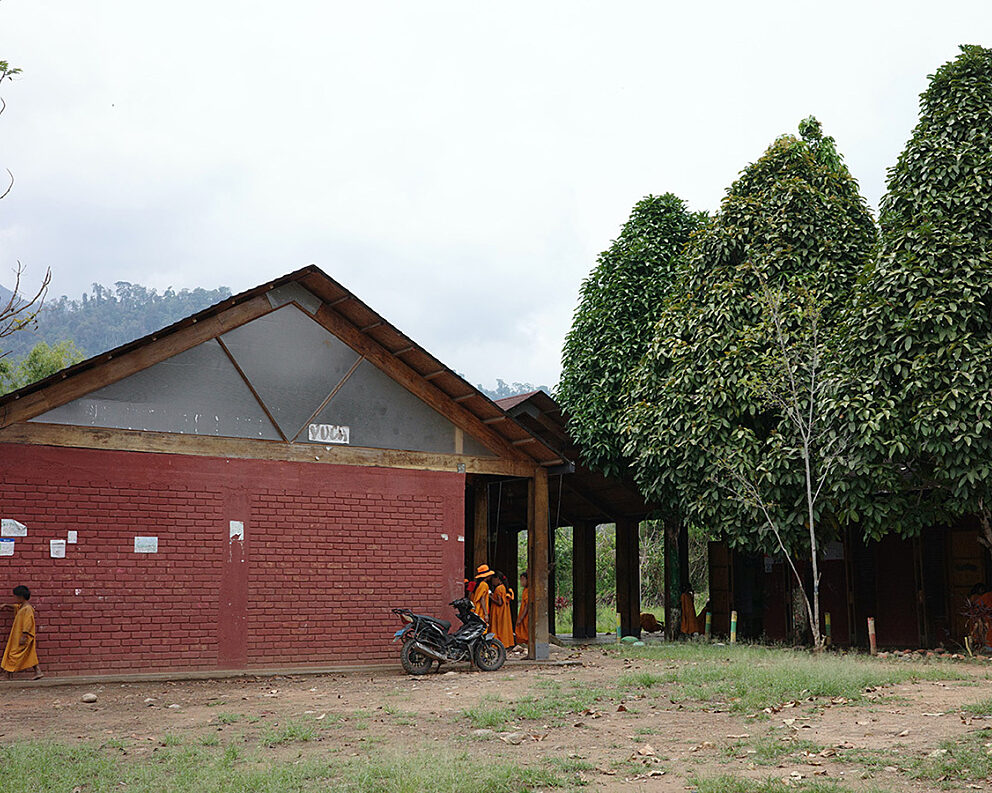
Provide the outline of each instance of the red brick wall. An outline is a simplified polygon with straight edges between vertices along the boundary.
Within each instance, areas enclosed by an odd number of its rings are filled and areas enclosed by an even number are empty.
[[[28,525],[28,537],[16,539],[14,557],[0,557],[0,598],[7,600],[13,585],[29,585],[39,624],[39,657],[46,671],[64,674],[325,664],[399,660],[390,635],[400,625],[389,609],[400,604],[441,614],[451,613],[445,604],[461,593],[464,522],[464,475],[446,473],[0,444],[0,515]],[[65,538],[68,530],[78,531],[78,544],[68,545],[65,559],[50,559],[49,540]],[[158,536],[158,554],[139,554],[132,551],[135,535]],[[245,522],[245,543],[229,540],[231,519]],[[0,642],[4,641],[11,617],[0,615]]]

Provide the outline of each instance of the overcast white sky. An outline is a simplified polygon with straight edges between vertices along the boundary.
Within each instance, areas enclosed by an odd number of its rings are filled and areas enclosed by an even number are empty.
[[[124,280],[161,288],[229,285],[236,292],[312,262],[320,266],[452,367],[487,385],[501,378],[553,385],[557,380],[561,347],[582,280],[642,195],[672,191],[698,209],[714,210],[735,175],[776,137],[813,112],[833,136],[873,206],[884,189],[884,176],[911,132],[927,74],[956,54],[958,43],[992,44],[992,4],[987,0],[852,2],[559,2],[493,3],[180,0],[160,4],[130,0],[5,0],[0,3],[0,57],[23,69],[23,76],[0,91],[9,108],[0,121],[0,165],[15,172],[15,189],[0,205],[0,284],[17,258],[37,277],[50,265],[54,294],[78,295],[93,283]]]

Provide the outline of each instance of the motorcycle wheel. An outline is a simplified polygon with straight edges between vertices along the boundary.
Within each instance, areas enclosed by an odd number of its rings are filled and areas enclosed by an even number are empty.
[[[401,652],[401,663],[405,672],[410,675],[423,675],[429,672],[434,662],[431,658],[413,649],[414,641],[404,642]]]
[[[503,644],[496,638],[488,641],[484,640],[477,645],[475,651],[475,662],[477,667],[483,671],[497,671],[504,665],[506,658],[506,650]]]

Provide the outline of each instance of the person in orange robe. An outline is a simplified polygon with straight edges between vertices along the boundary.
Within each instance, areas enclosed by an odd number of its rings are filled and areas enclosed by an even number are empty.
[[[974,598],[978,603],[986,607],[986,609],[992,610],[992,591],[984,590],[983,593]],[[987,628],[984,641],[987,647],[992,647],[992,620],[987,617],[985,620]]]
[[[515,644],[511,609],[510,602],[514,597],[513,591],[509,588],[504,575],[497,571],[492,579],[494,587],[491,597],[490,616],[490,623],[492,631],[504,646],[508,649],[512,648]]]
[[[521,587],[522,587],[518,610],[515,639],[518,644],[529,644],[529,601],[528,574],[524,571],[520,576]]]
[[[0,665],[7,673],[8,680],[16,672],[33,667],[34,679],[40,679],[42,675],[36,652],[36,628],[34,611],[28,602],[30,598],[30,590],[24,586],[18,586],[13,589],[15,604],[3,604],[3,608],[11,608],[15,613],[12,627]]]
[[[703,632],[696,614],[694,602],[693,590],[690,588],[682,593],[680,601],[681,609],[681,620],[680,629],[683,634],[688,635],[697,634]]]
[[[471,597],[475,613],[488,625],[490,621],[489,609],[490,601],[490,588],[488,582],[493,573],[486,564],[478,566],[475,578],[478,583],[472,593]]]

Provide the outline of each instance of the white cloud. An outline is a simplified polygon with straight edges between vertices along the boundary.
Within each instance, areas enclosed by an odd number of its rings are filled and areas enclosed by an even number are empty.
[[[317,263],[470,380],[556,382],[560,349],[581,282],[640,196],[675,191],[696,208],[714,209],[737,172],[808,113],[819,115],[874,204],[884,189],[884,173],[910,134],[927,74],[988,31],[992,15],[986,2],[927,3],[911,2],[809,4],[773,2],[691,4],[547,2],[482,5],[464,3],[176,2],[164,5],[108,0],[88,2],[7,0],[0,5],[0,56],[25,69],[22,79],[2,91],[10,108],[0,121],[0,161],[18,177],[14,193],[0,205],[0,263],[20,259],[32,269],[52,265],[55,291],[77,294],[94,281],[128,280],[156,286],[245,288],[308,263]]]

